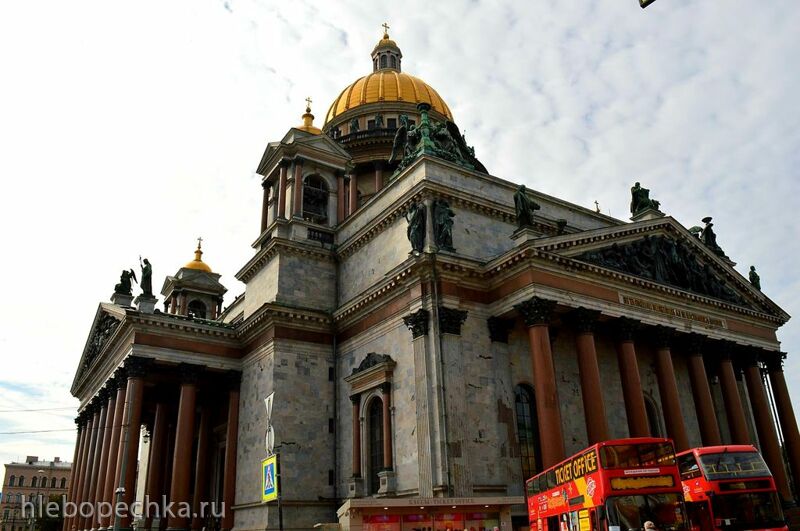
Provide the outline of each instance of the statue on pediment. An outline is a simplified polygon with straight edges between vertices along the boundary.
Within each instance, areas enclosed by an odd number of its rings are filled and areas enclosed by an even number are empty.
[[[713,252],[717,255],[723,258],[727,258],[724,252],[717,243],[716,239],[716,235],[713,229],[712,217],[706,217],[701,220],[705,225],[701,230],[699,234],[700,240]]]
[[[392,150],[388,161],[389,165],[397,161],[401,162],[399,167],[404,167],[415,155],[420,139],[420,135],[417,126],[413,125],[409,125],[409,120],[407,115],[403,114],[399,116],[400,126],[397,130],[394,137]]]
[[[649,208],[656,210],[659,210],[660,202],[649,197],[650,190],[642,187],[637,181],[631,189],[631,199],[630,210],[632,215],[635,215],[640,212]]]
[[[143,261],[140,255],[141,280],[140,285],[142,291],[142,295],[146,297],[153,297],[152,288],[152,267],[148,259],[146,257]]]
[[[116,286],[115,284],[114,293],[124,295],[132,295],[132,280],[138,282],[135,274],[132,268],[128,270],[124,270],[121,272],[120,281]]]
[[[541,209],[541,206],[527,195],[527,191],[525,186],[521,185],[514,194],[514,199],[516,219],[519,228],[528,227],[533,227],[534,223],[533,223],[535,211]]]
[[[750,266],[749,277],[750,282],[756,289],[761,290],[760,277],[756,271],[755,266]]]

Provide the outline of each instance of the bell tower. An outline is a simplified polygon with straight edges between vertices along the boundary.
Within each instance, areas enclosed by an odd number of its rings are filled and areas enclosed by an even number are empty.
[[[203,252],[201,248],[202,238],[198,238],[198,243],[195,253],[195,258],[179,269],[175,276],[167,276],[160,294],[164,295],[165,312],[192,318],[214,320],[221,314],[223,297],[227,290],[219,281],[221,275],[213,272],[211,268],[202,259]]]

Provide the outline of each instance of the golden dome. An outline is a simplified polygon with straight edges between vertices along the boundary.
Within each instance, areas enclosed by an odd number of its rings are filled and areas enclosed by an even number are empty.
[[[351,109],[367,104],[383,102],[406,102],[414,104],[427,103],[431,105],[432,109],[443,115],[449,120],[453,120],[449,107],[434,89],[422,80],[408,74],[389,69],[382,69],[360,78],[343,90],[330,107],[326,117],[325,124],[337,116]]]
[[[310,103],[310,97],[306,100],[309,104],[307,105],[305,114],[302,115],[303,121],[303,125],[297,127],[297,129],[313,134],[318,135],[322,133],[321,129],[318,128],[313,125],[314,114],[311,114]]]
[[[184,268],[189,269],[201,271],[211,273],[212,269],[207,264],[202,261],[202,256],[203,252],[201,249],[201,243],[202,239],[198,238],[198,245],[195,251],[195,258],[184,266]]]

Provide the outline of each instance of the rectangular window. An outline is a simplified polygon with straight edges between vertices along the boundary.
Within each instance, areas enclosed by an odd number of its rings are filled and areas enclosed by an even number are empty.
[[[397,127],[397,120],[394,118],[388,118],[387,121],[387,128],[392,129],[396,129]]]
[[[368,120],[367,123],[367,128],[368,130],[372,130],[375,129],[375,120]]]
[[[329,433],[334,433],[334,420],[333,418],[329,418],[328,425]]]

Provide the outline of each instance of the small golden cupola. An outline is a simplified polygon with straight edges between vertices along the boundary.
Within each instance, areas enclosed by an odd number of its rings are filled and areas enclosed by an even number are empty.
[[[373,66],[373,72],[377,72],[380,70],[394,70],[401,73],[401,64],[402,54],[395,41],[389,38],[388,32],[389,26],[385,23],[383,24],[384,32],[383,37],[376,45],[372,52]]]
[[[314,116],[311,112],[310,106],[312,102],[311,97],[305,99],[307,104],[305,111],[305,114],[302,115],[303,120],[303,124],[296,128],[300,130],[311,134],[318,135],[322,133],[321,129],[318,128],[313,125]]]
[[[201,244],[203,238],[198,238],[198,243],[195,253],[195,258],[186,264],[173,276],[167,276],[161,291],[164,298],[165,312],[195,319],[206,319],[213,320],[218,318],[222,311],[223,296],[228,291],[219,281],[221,275],[213,272],[209,265],[203,262]]]

